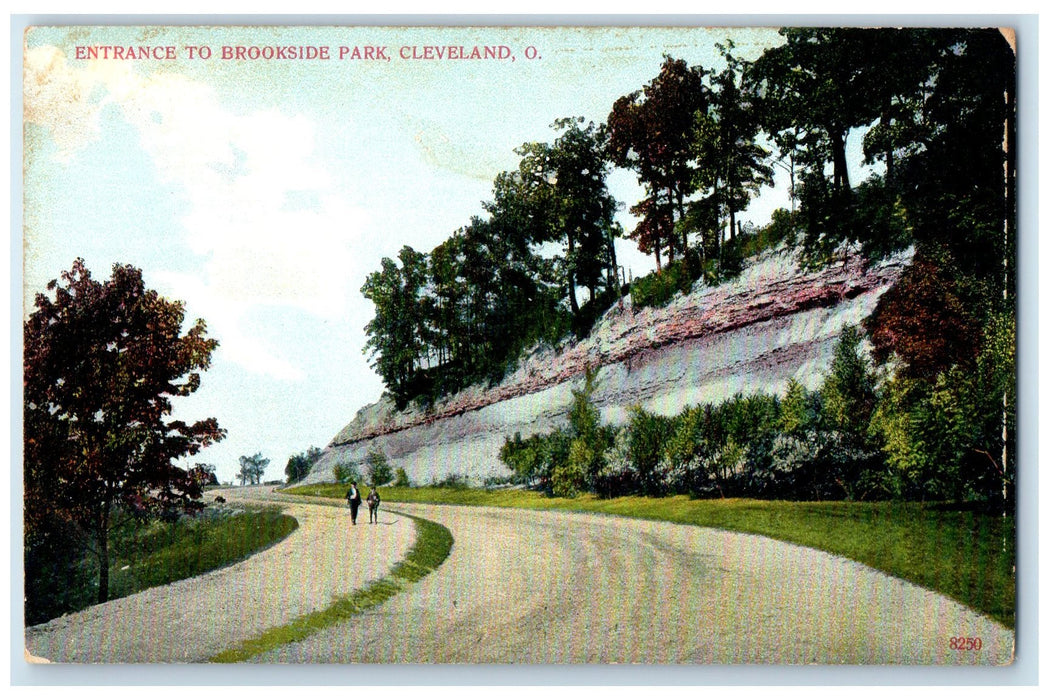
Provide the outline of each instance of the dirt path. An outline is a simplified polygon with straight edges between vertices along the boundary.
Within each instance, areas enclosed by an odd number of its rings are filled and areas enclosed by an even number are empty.
[[[385,576],[396,563],[404,558],[414,541],[414,522],[402,516],[380,511],[380,525],[369,525],[366,507],[359,516],[357,527],[351,527],[348,509],[297,502],[285,505],[285,512],[298,520],[300,526],[289,537],[246,561],[194,578],[151,589],[26,629],[26,648],[32,655],[53,661],[109,663],[198,662],[302,615],[329,607],[336,598],[345,597],[371,580]],[[272,500],[271,487],[208,491],[209,498],[221,493],[231,502]]]
[[[300,643],[278,649],[256,659],[267,662],[536,663],[1004,664],[1012,658],[1013,632],[941,596],[842,558],[765,538],[693,527],[589,515],[494,509],[396,505],[400,509],[446,524],[456,538],[452,553],[441,569],[384,605]],[[981,637],[981,652],[960,652],[949,649],[951,636]]]
[[[1013,632],[943,597],[837,556],[760,537],[694,527],[582,514],[397,504],[390,507],[444,523],[456,538],[451,555],[439,569],[381,606],[301,642],[256,657],[255,662],[548,663],[1004,664],[1012,659]],[[69,661],[198,661],[362,586],[367,579],[383,575],[410,547],[413,528],[409,519],[385,512],[382,527],[349,529],[346,509],[299,504],[287,508],[302,524],[288,540],[233,568],[103,605],[27,631],[28,647],[37,655]],[[980,637],[980,652],[950,650],[952,636]],[[363,557],[372,567],[345,567],[346,550],[381,553]]]

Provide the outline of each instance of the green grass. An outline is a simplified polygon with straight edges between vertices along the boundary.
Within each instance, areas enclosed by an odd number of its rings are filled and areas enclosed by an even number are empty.
[[[423,578],[443,562],[450,553],[453,541],[450,531],[442,525],[409,515],[415,521],[416,541],[404,560],[397,564],[386,577],[373,582],[350,596],[339,600],[329,608],[303,616],[285,625],[269,629],[257,638],[244,642],[238,647],[215,655],[208,661],[224,663],[242,662],[278,647],[303,640],[325,628],[341,623],[367,609],[381,604],[410,584]]]
[[[298,527],[297,521],[273,507],[233,513],[233,509],[208,508],[194,518],[182,518],[175,522],[129,520],[110,532],[109,600],[118,599],[146,589],[199,575],[240,561],[286,537]],[[99,561],[75,531],[53,536],[43,548],[34,552],[26,548],[25,611],[27,625],[38,624],[62,615],[82,610],[98,602]]]
[[[628,497],[604,500],[588,495],[573,499],[547,497],[534,491],[384,487],[381,492],[385,502],[414,502],[592,512],[704,526],[767,536],[841,555],[950,597],[1013,628],[1015,624],[1015,521],[978,512],[961,505],[902,503],[760,501],[749,499],[697,500],[682,496],[662,498]],[[290,488],[286,493],[341,498],[345,487],[324,484]]]
[[[129,531],[115,534],[112,546],[115,556],[110,568],[110,599],[120,598],[148,588],[192,577],[241,561],[287,537],[298,527],[298,522],[290,516],[282,514],[279,508],[270,507],[228,515],[203,513],[195,518],[184,518],[175,523],[155,522],[137,526]]]

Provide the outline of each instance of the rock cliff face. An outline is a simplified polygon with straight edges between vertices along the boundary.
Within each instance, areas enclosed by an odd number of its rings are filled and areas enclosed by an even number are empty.
[[[713,288],[697,285],[689,295],[679,295],[666,308],[631,310],[628,298],[608,311],[585,341],[552,350],[539,351],[522,360],[517,370],[496,387],[471,387],[434,405],[428,411],[409,409],[399,413],[387,399],[362,408],[352,422],[331,441],[305,481],[309,483],[332,481],[335,464],[354,464],[365,474],[363,463],[370,448],[383,448],[393,468],[403,467],[413,483],[427,483],[458,473],[475,480],[510,473],[497,457],[505,438],[518,432],[524,437],[566,425],[573,390],[582,386],[587,368],[598,368],[595,401],[607,423],[623,424],[633,404],[663,415],[675,415],[687,405],[725,400],[738,392],[782,393],[791,377],[811,388],[819,387],[828,368],[838,336],[845,326],[859,323],[873,311],[879,297],[898,280],[911,255],[907,252],[867,268],[859,257],[850,256],[821,271],[802,271],[787,252],[774,252],[757,259],[735,281]]]

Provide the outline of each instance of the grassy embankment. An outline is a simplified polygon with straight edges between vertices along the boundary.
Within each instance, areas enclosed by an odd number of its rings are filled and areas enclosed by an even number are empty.
[[[122,598],[146,589],[199,575],[238,562],[286,537],[298,527],[297,520],[272,508],[232,513],[209,509],[195,518],[182,518],[175,522],[154,521],[141,523],[131,520],[112,531],[110,539],[109,600]],[[87,608],[97,602],[98,562],[94,555],[81,545],[60,553],[67,560],[47,562],[51,568],[42,570],[38,581],[26,574],[26,623],[30,625],[41,623],[58,616]]]
[[[278,647],[303,640],[325,628],[347,620],[367,609],[379,605],[410,584],[423,578],[443,562],[450,553],[453,541],[450,531],[442,525],[409,515],[415,523],[416,541],[404,560],[398,563],[386,577],[373,582],[327,608],[301,617],[285,625],[269,629],[257,638],[245,642],[236,648],[224,651],[212,657],[209,661],[226,663],[246,661],[260,654]]]
[[[279,508],[270,507],[229,515],[203,515],[196,518],[184,518],[174,523],[154,522],[137,527],[114,542],[117,555],[110,571],[110,599],[123,597],[145,589],[192,577],[241,561],[287,537],[299,526],[295,519],[281,513]]]
[[[977,512],[962,506],[909,503],[820,502],[765,501],[748,499],[696,500],[681,496],[662,498],[628,497],[607,499],[585,496],[573,499],[551,498],[532,491],[434,488],[385,488],[381,491],[385,502],[417,502],[593,512],[711,527],[763,535],[844,556],[950,597],[1014,629],[1015,623],[1015,521]],[[287,493],[343,499],[346,486],[326,484],[289,488]]]

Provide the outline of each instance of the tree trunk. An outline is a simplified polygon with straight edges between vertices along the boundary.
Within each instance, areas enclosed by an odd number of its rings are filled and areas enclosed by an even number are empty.
[[[796,167],[795,156],[793,152],[791,152],[790,157],[790,192],[789,192],[791,203],[792,224],[791,228],[793,229],[793,216],[796,212]]]
[[[567,282],[570,307],[573,318],[577,317],[579,313],[579,307],[575,292],[576,283],[574,265],[574,238],[570,233],[568,236],[568,256],[570,261],[572,261],[569,265]]]
[[[880,120],[882,126],[885,130],[887,143],[884,151],[886,165],[885,182],[887,185],[891,185],[893,181],[894,171],[894,145],[892,141],[890,124],[891,122],[890,110],[891,104],[891,96],[888,102],[881,111]]]
[[[851,190],[848,171],[846,155],[846,134],[836,130],[832,132],[828,130],[830,135],[833,163],[834,183],[835,189],[839,192],[846,192]]]
[[[98,546],[97,555],[100,569],[97,602],[104,603],[108,601],[109,575],[109,562],[108,541],[109,509],[108,504],[104,507],[103,513],[100,518],[99,529],[96,533],[96,541]]]
[[[683,202],[683,194],[679,191],[677,194],[677,221],[683,221],[684,217]],[[683,225],[681,234],[682,236],[682,258],[684,259],[687,254],[688,248],[688,233],[685,227]]]

